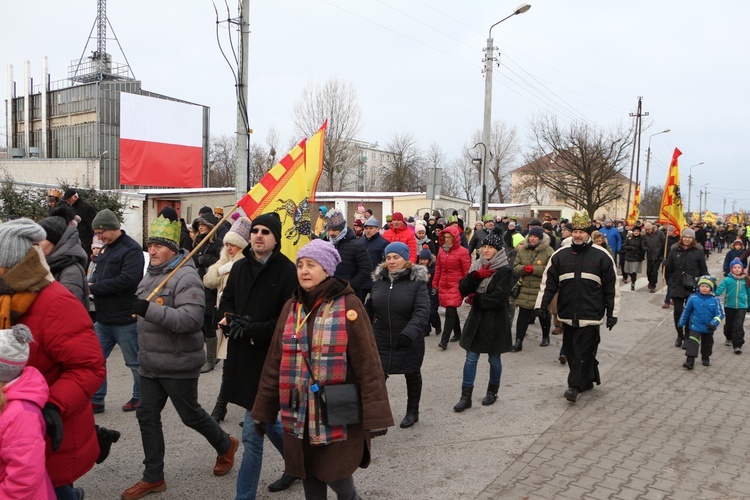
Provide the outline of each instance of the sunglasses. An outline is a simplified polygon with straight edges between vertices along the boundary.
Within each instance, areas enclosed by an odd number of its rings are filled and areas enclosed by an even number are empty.
[[[268,229],[253,228],[250,232],[253,234],[256,234],[260,232],[261,234],[266,236],[271,234],[271,231]]]

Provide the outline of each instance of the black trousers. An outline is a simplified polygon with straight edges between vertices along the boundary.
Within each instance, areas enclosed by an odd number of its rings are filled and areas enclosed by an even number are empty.
[[[725,315],[724,334],[726,339],[732,341],[733,347],[741,347],[744,343],[744,322],[746,314],[746,309],[736,309],[725,307]]]
[[[563,323],[563,349],[568,359],[569,374],[568,379],[568,387],[577,389],[581,391],[592,389],[594,383],[601,384],[596,356],[600,339],[600,326],[596,325],[580,327],[574,327]]]
[[[442,343],[447,343],[452,332],[456,337],[460,337],[461,333],[461,328],[460,321],[456,307],[446,307],[445,316],[445,323],[441,338]]]
[[[713,333],[709,333],[691,332],[690,335],[686,336],[686,356],[691,357],[697,357],[700,350],[701,359],[709,359],[712,354],[712,349],[714,342]]]
[[[516,327],[516,340],[524,340],[528,326],[534,321],[534,310],[520,307],[519,306]],[[551,319],[548,314],[544,319],[540,318],[540,323],[542,330],[543,337],[548,337],[550,333]]]
[[[659,276],[659,271],[662,259],[660,258],[652,260],[651,259],[647,260],[647,274],[648,282],[649,286],[654,287],[657,285]]]
[[[674,307],[673,312],[673,317],[675,326],[679,339],[687,339],[690,333],[689,322],[684,327],[678,327],[679,320],[682,314],[687,298],[680,298],[672,297]]]

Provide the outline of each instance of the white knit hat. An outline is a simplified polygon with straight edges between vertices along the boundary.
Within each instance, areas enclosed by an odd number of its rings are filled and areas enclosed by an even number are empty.
[[[14,326],[10,329],[0,330],[0,382],[9,382],[19,376],[27,362],[29,357],[29,342],[33,341],[30,329],[25,325],[19,324]]]

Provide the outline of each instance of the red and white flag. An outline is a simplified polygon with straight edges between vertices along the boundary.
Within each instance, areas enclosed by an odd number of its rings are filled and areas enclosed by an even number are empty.
[[[203,140],[203,107],[194,105],[122,92],[120,96],[120,185],[179,187],[190,188],[202,187]]]

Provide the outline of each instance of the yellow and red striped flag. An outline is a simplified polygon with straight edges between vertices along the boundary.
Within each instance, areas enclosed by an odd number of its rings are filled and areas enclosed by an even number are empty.
[[[315,143],[312,149],[308,149],[308,142],[305,138],[285,156],[254,186],[237,202],[251,220],[264,213],[273,212],[279,213],[282,223],[281,252],[294,262],[298,250],[311,240],[310,203],[309,198],[314,196],[321,173],[324,137],[326,128],[325,123],[314,137]]]
[[[638,182],[636,188],[635,195],[633,200],[633,204],[630,212],[626,220],[626,224],[630,226],[635,225],[638,219],[639,215],[639,209],[641,198],[641,189],[640,182]]]
[[[683,153],[675,147],[669,171],[663,194],[658,221],[658,223],[671,225],[674,230],[674,235],[679,236],[683,228],[687,226],[681,198],[678,165],[678,157]]]

